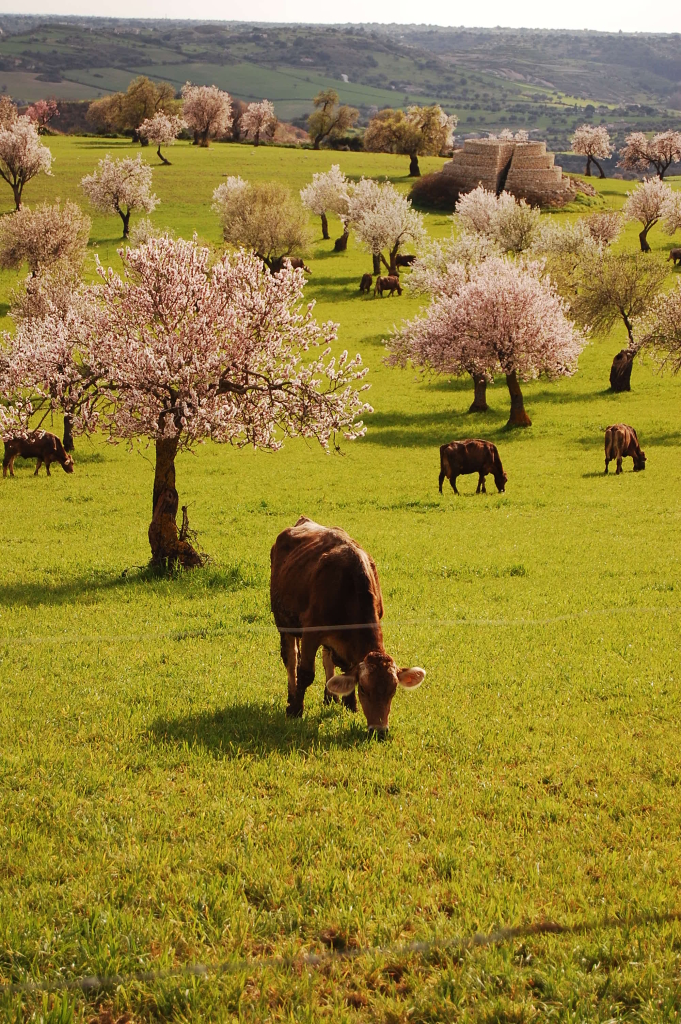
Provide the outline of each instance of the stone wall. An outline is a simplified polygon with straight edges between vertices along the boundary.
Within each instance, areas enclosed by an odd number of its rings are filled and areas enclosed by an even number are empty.
[[[518,198],[523,198],[534,204],[543,205],[560,205],[574,196],[574,188],[570,180],[554,162],[554,154],[547,153],[545,142],[520,142],[492,139],[478,140],[465,140],[463,149],[455,152],[451,161],[443,166],[443,173],[452,176],[456,187],[462,192],[468,192],[480,185],[497,193],[506,190]]]

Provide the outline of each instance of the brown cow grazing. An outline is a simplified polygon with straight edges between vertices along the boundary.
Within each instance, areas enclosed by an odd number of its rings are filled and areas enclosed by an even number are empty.
[[[399,281],[399,277],[391,275],[392,276],[383,277],[379,276],[377,279],[374,291],[374,295],[379,294],[382,298],[384,291],[388,291],[391,297],[396,290],[398,296],[401,296],[402,292]]]
[[[622,461],[624,457],[632,457],[634,472],[645,470],[646,456],[640,446],[635,429],[624,424],[616,424],[607,428],[605,432],[605,474],[607,474],[610,460],[616,460],[616,475],[622,474]]]
[[[272,259],[270,269],[272,274],[274,275],[280,272],[289,263],[292,269],[303,269],[306,273],[311,274],[311,270],[304,262],[302,258],[291,256],[285,256]]]
[[[681,248],[672,248],[669,254],[668,259],[673,261],[675,267],[677,263],[681,263]]]
[[[359,289],[361,293],[369,293],[371,290],[373,282],[373,277],[370,273],[366,273],[362,276],[360,284]]]
[[[17,435],[4,442],[3,477],[7,476],[7,469],[14,478],[14,461],[17,456],[28,459],[37,458],[35,473],[37,477],[41,464],[45,463],[47,475],[50,476],[50,466],[52,462],[59,462],[66,473],[73,473],[73,457],[65,451],[61,441],[56,435],[42,430],[37,430],[29,433],[24,437]]]
[[[416,261],[417,257],[412,254],[398,254],[396,257],[396,267],[409,267]]]
[[[316,651],[322,646],[326,679],[325,702],[340,697],[351,710],[356,711],[356,687],[367,722],[370,736],[387,734],[391,703],[398,686],[415,690],[426,676],[422,668],[398,668],[392,658],[385,652],[380,621],[383,614],[383,603],[376,566],[370,556],[342,529],[324,527],[301,515],[295,525],[279,534],[271,550],[271,607],[281,640],[281,655],[288,673],[288,695],[287,716],[302,716],[305,692],[314,680]],[[336,675],[334,666],[338,666],[343,674]]]
[[[492,442],[476,439],[469,439],[459,442],[454,441],[440,447],[441,467],[439,477],[439,490],[442,494],[442,485],[446,475],[455,493],[459,494],[456,485],[457,476],[478,473],[479,477],[476,493],[486,493],[485,480],[487,474],[492,473],[498,492],[503,493],[508,478],[503,468],[497,448]]]

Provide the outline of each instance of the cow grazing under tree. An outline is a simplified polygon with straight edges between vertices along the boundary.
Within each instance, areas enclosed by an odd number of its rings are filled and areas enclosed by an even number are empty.
[[[388,292],[391,297],[396,291],[398,296],[402,296],[402,290],[399,281],[399,277],[391,275],[386,277],[379,276],[376,281],[374,291],[374,295],[378,295],[383,298],[383,292]]]
[[[364,273],[361,279],[359,288],[360,292],[365,293],[370,293],[372,287],[373,281],[373,276],[368,273]]]
[[[605,432],[605,474],[608,474],[609,461],[616,460],[616,475],[622,474],[622,460],[626,457],[632,457],[634,473],[645,469],[646,457],[640,446],[635,429],[625,424],[615,424],[607,428]]]
[[[45,464],[47,475],[50,476],[50,465],[54,462],[59,462],[66,473],[73,473],[73,458],[65,450],[60,439],[54,434],[41,430],[37,430],[26,434],[26,436],[17,435],[5,441],[4,447],[3,470],[3,477],[7,476],[8,468],[11,477],[14,477],[14,461],[17,456],[26,459],[36,458],[36,467],[34,475],[38,475],[40,467]]]
[[[492,474],[499,492],[503,494],[508,477],[503,468],[497,448],[492,442],[476,439],[468,439],[460,442],[453,441],[440,447],[440,461],[439,490],[441,494],[444,478],[448,478],[455,494],[459,494],[456,485],[456,480],[459,475],[478,473],[479,477],[476,493],[486,493],[485,480],[487,474]]]
[[[287,716],[302,717],[305,692],[314,680],[316,651],[322,646],[326,678],[325,701],[340,697],[351,711],[356,711],[356,689],[368,724],[369,736],[387,734],[391,703],[398,686],[414,690],[424,680],[425,672],[422,668],[399,668],[385,650],[380,621],[383,614],[383,603],[377,569],[371,557],[342,529],[324,527],[301,515],[296,525],[281,532],[271,550],[271,607],[281,640],[281,655],[288,673],[288,695]],[[334,675],[337,665],[343,674]]]

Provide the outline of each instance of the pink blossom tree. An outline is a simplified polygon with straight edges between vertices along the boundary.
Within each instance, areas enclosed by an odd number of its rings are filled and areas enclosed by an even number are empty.
[[[661,215],[664,221],[664,229],[667,234],[672,235],[681,227],[681,191],[671,191],[669,196],[664,201],[661,210]]]
[[[142,161],[141,154],[136,159],[128,158],[112,160],[108,154],[99,162],[98,167],[93,173],[82,178],[81,183],[84,192],[94,207],[104,213],[120,215],[123,225],[123,238],[128,239],[131,213],[136,210],[152,213],[159,201],[155,194],[151,194],[152,168]]]
[[[609,245],[619,237],[623,228],[623,218],[620,212],[614,211],[605,211],[592,214],[586,218],[586,227],[592,238],[598,243],[604,246]]]
[[[40,99],[27,108],[26,115],[36,124],[39,134],[44,134],[49,124],[55,117],[59,117],[58,103],[54,100],[48,100]]]
[[[663,368],[669,367],[675,375],[681,372],[681,281],[677,281],[676,286],[666,293],[658,297],[651,310],[646,323],[643,344],[651,349]]]
[[[338,164],[334,164],[327,172],[314,173],[312,182],[300,190],[300,197],[304,207],[321,218],[322,236],[325,241],[329,238],[327,213],[331,212],[341,216],[347,215],[348,209],[348,180]]]
[[[50,150],[41,142],[36,126],[30,118],[24,115],[17,118],[6,127],[0,129],[0,175],[12,188],[16,209],[20,210],[23,190],[27,182],[40,173],[50,174],[52,158]]]
[[[272,138],[278,122],[274,110],[274,106],[269,100],[265,99],[259,102],[251,102],[240,118],[240,131],[244,136],[253,140],[253,144],[257,147],[262,139]]]
[[[119,253],[126,269],[123,278],[99,266],[100,284],[87,290],[85,303],[74,307],[62,324],[53,316],[27,322],[24,341],[38,355],[38,373],[20,371],[14,383],[50,396],[68,384],[78,396],[73,420],[77,430],[103,429],[113,441],[143,439],[154,444],[156,456],[149,537],[153,562],[195,565],[202,561],[187,538],[186,511],[179,535],[175,519],[178,508],[175,463],[178,453],[206,440],[277,451],[287,436],[315,437],[326,451],[340,434],[351,440],[365,432],[359,417],[370,408],[363,399],[361,359],[341,354],[337,361],[330,353],[336,338],[336,324],[317,325],[310,305],[302,309],[303,271],[287,269],[273,278],[255,255],[240,251],[213,262],[210,251],[194,242],[165,236]],[[71,343],[70,349],[55,356],[54,348]]]
[[[567,316],[566,308],[551,282],[541,276],[541,265],[534,263],[521,264],[506,257],[492,257],[471,268],[466,280],[449,295],[435,299],[425,313],[395,333],[387,343],[390,363],[400,365],[412,364],[424,370],[452,374],[468,373],[491,378],[500,371],[505,375],[511,401],[509,426],[529,426],[531,421],[525,410],[520,381],[533,380],[543,373],[552,379],[576,372],[578,357],[585,344],[584,336]]]
[[[229,133],[233,120],[231,95],[213,86],[196,86],[188,82],[182,87],[183,111],[183,118],[194,134],[194,143],[208,148],[211,138],[221,138]]]
[[[26,205],[13,214],[0,219],[0,267],[16,269],[26,262],[33,277],[53,264],[64,261],[80,268],[83,262],[91,226],[90,218],[85,215],[77,204],[68,201],[62,206],[59,201],[52,205],[44,203],[32,210]]]
[[[402,246],[408,242],[419,244],[426,238],[422,215],[412,208],[411,201],[400,193],[388,181],[380,184],[370,179],[363,178],[349,190],[347,224],[354,226],[358,239],[373,256],[373,273],[380,273],[381,261],[391,275],[397,274],[396,258]]]
[[[591,164],[594,163],[600,172],[600,178],[605,178],[605,174],[599,160],[609,158],[613,150],[608,129],[604,126],[594,126],[587,124],[582,124],[575,131],[572,137],[572,148],[575,153],[586,157],[585,176],[591,176]]]
[[[618,165],[628,169],[646,171],[652,165],[661,181],[672,163],[681,160],[681,132],[670,130],[655,135],[650,139],[642,132],[634,132],[626,137],[625,144],[620,154],[621,158]]]
[[[519,253],[530,247],[538,231],[540,220],[540,211],[506,192],[497,195],[481,186],[459,198],[457,205],[455,221],[465,230],[474,231],[493,240],[503,251]]]
[[[665,204],[672,195],[672,189],[660,178],[647,178],[632,191],[628,193],[622,211],[626,221],[638,221],[642,223],[643,227],[639,234],[641,252],[650,252],[650,246],[647,239],[648,232],[662,217]]]
[[[160,110],[152,118],[148,118],[143,121],[137,130],[139,137],[157,146],[157,154],[163,165],[170,165],[170,161],[161,153],[161,145],[169,146],[173,144],[177,138],[187,126],[183,118]]]

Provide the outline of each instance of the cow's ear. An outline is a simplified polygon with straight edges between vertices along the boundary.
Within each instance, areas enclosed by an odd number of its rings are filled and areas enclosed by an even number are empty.
[[[419,687],[425,678],[426,672],[422,668],[416,667],[399,669],[397,673],[398,682],[401,687],[408,689],[415,689]]]
[[[347,696],[354,691],[356,684],[356,680],[354,674],[339,674],[333,676],[326,684],[327,691],[332,694],[339,697]]]

